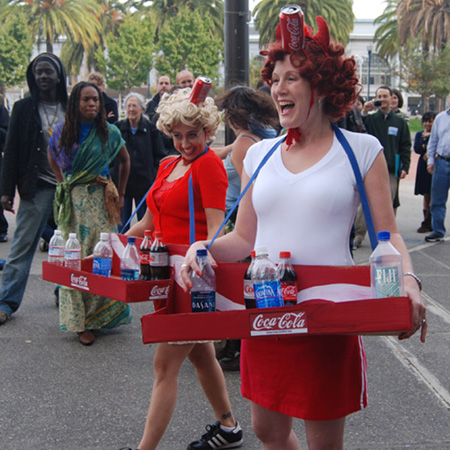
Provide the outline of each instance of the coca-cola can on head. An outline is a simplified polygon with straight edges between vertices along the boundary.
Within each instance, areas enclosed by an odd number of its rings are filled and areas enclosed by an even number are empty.
[[[205,76],[199,76],[196,80],[193,87],[189,98],[189,102],[194,104],[199,107],[205,100],[212,86],[211,79]]]
[[[303,12],[300,6],[291,4],[281,8],[280,15],[280,24],[282,43],[283,49],[292,52],[300,50],[304,47],[304,17]]]

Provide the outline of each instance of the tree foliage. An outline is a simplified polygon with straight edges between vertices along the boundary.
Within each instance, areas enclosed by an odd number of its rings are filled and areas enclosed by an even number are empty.
[[[376,44],[376,52],[383,58],[388,58],[393,59],[398,53],[400,46],[398,35],[398,30],[397,9],[401,0],[387,0],[387,4],[382,15],[375,19],[374,24],[378,26],[374,36],[374,41]]]
[[[300,0],[296,2],[301,7],[305,17],[305,23],[310,26],[316,29],[315,17],[320,15],[326,20],[329,26],[331,37],[337,42],[344,45],[348,44],[350,32],[353,28],[354,17],[352,0]],[[253,13],[256,27],[260,34],[260,45],[263,46],[275,39],[275,29],[279,22],[279,17],[280,9],[288,3],[284,0],[261,0],[254,8]]]
[[[155,26],[151,18],[128,14],[125,17],[116,34],[110,33],[106,39],[107,49],[107,57],[104,56],[101,49],[97,52],[97,56],[100,68],[105,72],[108,80],[108,84],[111,88],[121,90],[123,89],[128,90],[134,86],[138,86],[145,82],[153,63],[153,44],[154,40]]]
[[[408,92],[412,92],[427,97],[434,94],[442,98],[447,96],[450,92],[450,85],[448,81],[450,77],[450,47],[445,47],[440,53],[432,53],[424,51],[421,45],[422,38],[420,35],[415,38],[409,40],[405,46],[401,48],[399,53],[400,59],[400,65],[397,75],[399,76]]]
[[[202,75],[208,76],[216,80],[218,67],[221,60],[221,53],[223,49],[222,41],[215,36],[210,28],[211,20],[208,14],[204,15],[186,8],[182,13],[174,16],[171,20],[166,22],[164,29],[161,31],[159,44],[160,54],[156,57],[155,67],[159,73],[166,75],[174,79],[178,71],[185,69],[191,70],[195,76]]]
[[[20,14],[10,15],[0,22],[0,87],[3,94],[5,86],[11,87],[20,83],[25,79],[26,71],[32,51],[32,41],[26,18],[24,14]]]

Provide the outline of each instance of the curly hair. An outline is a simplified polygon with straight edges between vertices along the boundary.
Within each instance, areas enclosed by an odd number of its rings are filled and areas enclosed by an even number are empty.
[[[61,137],[58,148],[58,153],[60,153],[64,147],[66,153],[70,155],[75,144],[78,144],[79,136],[80,110],[79,110],[81,94],[82,90],[87,87],[93,87],[97,91],[99,98],[99,112],[94,121],[94,126],[101,140],[103,149],[108,140],[109,134],[103,97],[102,93],[96,84],[82,81],[75,85],[69,98],[65,115],[65,122],[61,133]]]
[[[215,98],[215,102],[220,111],[224,111],[224,115],[226,123],[234,127],[244,129],[249,129],[249,126],[256,124],[262,126],[275,128],[279,125],[278,120],[278,114],[272,98],[262,91],[256,91],[250,87],[242,86],[236,86]]]
[[[272,85],[272,75],[276,62],[284,60],[288,55],[293,66],[298,68],[300,76],[308,80],[312,88],[316,90],[318,95],[323,98],[322,105],[324,112],[333,122],[345,116],[347,112],[351,110],[361,89],[356,72],[356,63],[353,57],[349,58],[344,57],[344,47],[339,44],[330,43],[327,49],[328,56],[319,44],[312,38],[306,36],[304,49],[293,53],[283,50],[280,42],[271,43],[265,53],[268,57],[262,70],[261,77],[267,84]]]
[[[180,124],[191,126],[204,129],[207,134],[209,139],[214,140],[217,129],[220,123],[220,118],[217,107],[212,98],[207,97],[202,105],[198,106],[189,102],[189,96],[191,92],[191,88],[187,88],[178,90],[172,94],[164,94],[157,109],[159,116],[156,127],[170,137],[174,127]]]

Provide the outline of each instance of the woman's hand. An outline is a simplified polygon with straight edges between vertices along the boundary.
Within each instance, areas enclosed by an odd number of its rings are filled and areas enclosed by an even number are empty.
[[[181,285],[184,291],[187,292],[192,288],[192,283],[190,275],[191,271],[195,271],[200,277],[201,275],[200,268],[197,263],[197,250],[206,248],[206,243],[203,241],[198,241],[191,245],[186,253],[179,275]],[[217,268],[217,263],[212,257],[208,250],[208,259],[210,263],[213,268]]]
[[[421,329],[420,338],[421,342],[425,344],[428,323],[426,317],[426,309],[419,289],[416,281],[412,277],[406,276],[404,281],[405,283],[405,295],[411,299],[411,303],[412,311],[411,315],[412,323],[412,328],[408,331],[400,334],[399,337],[400,340],[406,339],[410,337],[420,329]]]

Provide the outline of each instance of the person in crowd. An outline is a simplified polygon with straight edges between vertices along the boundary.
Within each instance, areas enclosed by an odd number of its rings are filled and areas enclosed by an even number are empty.
[[[193,73],[188,70],[183,70],[179,72],[178,72],[176,76],[176,83],[180,88],[193,87],[194,83],[194,77]]]
[[[81,245],[81,258],[87,257],[92,254],[94,247],[99,240],[101,232],[115,232],[120,221],[120,209],[123,204],[124,194],[130,166],[129,157],[124,141],[117,127],[107,122],[101,90],[94,83],[80,82],[74,86],[68,104],[65,120],[56,127],[50,139],[48,150],[48,159],[58,182],[55,198],[54,211],[55,220],[65,239],[70,232],[75,233]],[[77,332],[80,343],[84,345],[90,345],[96,340],[92,330],[113,328],[131,322],[131,314],[128,304],[62,286],[59,291],[60,331],[65,332]],[[118,192],[109,175],[109,165],[117,155],[120,159],[119,182]]]
[[[88,81],[97,85],[102,93],[103,98],[103,102],[105,109],[106,113],[107,121],[112,124],[116,123],[119,119],[118,109],[117,102],[106,94],[105,89],[106,85],[105,84],[105,78],[101,73],[97,72],[91,72],[88,77]]]
[[[157,87],[157,93],[148,103],[145,110],[145,113],[152,122],[156,111],[162,96],[164,93],[168,93],[172,87],[171,79],[167,76],[163,75],[158,78]]]
[[[192,175],[196,239],[210,238],[215,234],[224,218],[227,178],[223,163],[207,145],[208,141],[213,140],[220,121],[218,111],[211,97],[198,106],[189,102],[190,89],[182,89],[169,96],[164,96],[157,110],[159,115],[157,125],[160,130],[173,138],[174,145],[181,155],[165,160],[161,165],[155,182],[147,197],[147,210],[143,219],[133,226],[126,234],[142,237],[147,229],[161,231],[164,243],[189,244],[189,215],[188,184]],[[216,358],[213,343],[199,343],[175,344],[163,343],[157,344],[154,360],[155,379],[143,436],[139,445],[139,450],[152,450],[156,448],[168,425],[176,405],[178,373],[184,360],[188,357],[194,366],[201,385],[216,415],[216,424],[207,426],[208,432],[199,440],[193,442],[188,446],[188,450],[235,448],[242,444],[242,430],[233,416],[223,373]]]
[[[432,175],[431,194],[431,205],[430,209],[432,217],[432,232],[424,238],[428,242],[437,242],[443,239],[446,231],[445,227],[446,205],[448,197],[448,191],[450,187],[450,138],[449,134],[450,118],[450,107],[448,109],[439,113],[436,117],[432,127],[427,149],[427,171]]]
[[[409,125],[409,116],[400,109],[403,107],[404,103],[403,95],[401,93],[398,89],[393,88],[392,90],[391,105],[392,110],[401,117],[406,120]]]
[[[389,192],[388,171],[380,142],[371,135],[334,129],[331,124],[346,114],[355,101],[358,84],[355,59],[344,57],[344,47],[330,42],[328,27],[324,19],[318,16],[318,31],[315,35],[305,26],[305,46],[294,53],[284,47],[281,39],[269,46],[262,76],[270,85],[282,126],[288,129],[287,136],[256,143],[250,148],[244,161],[242,183],[246,187],[251,176],[268,153],[276,145],[274,152],[259,172],[240,204],[235,229],[214,241],[210,249],[210,261],[235,262],[247,256],[254,247],[267,246],[271,260],[277,260],[280,251],[290,250],[294,264],[315,265],[354,265],[348,242],[359,198],[354,173],[348,158],[337,136],[341,132],[353,149],[363,178],[376,230],[390,230],[393,245],[402,253],[404,272],[413,271],[410,257],[396,226]],[[306,336],[284,339],[263,338],[242,340],[241,361],[241,393],[251,401],[252,427],[266,450],[301,449],[292,427],[293,417],[304,419],[309,449],[343,449],[346,416],[366,406],[366,360],[361,338],[357,336]],[[412,302],[412,329],[399,335],[401,339],[407,338],[421,328],[421,340],[425,340],[426,330],[425,309],[416,277],[404,275],[405,292]],[[196,251],[210,244],[210,240],[202,240],[190,246],[179,275],[185,291],[192,286],[190,272],[199,270],[195,257]]]
[[[5,143],[7,131],[9,123],[9,115],[8,111],[4,105],[0,103],[0,196],[1,194],[1,171],[3,156],[3,148]],[[7,237],[8,229],[8,224],[7,220],[4,215],[4,211],[0,203],[0,243],[8,242],[8,235]],[[3,259],[3,263],[5,262]]]
[[[141,94],[131,92],[125,97],[124,102],[126,113],[126,118],[116,123],[126,144],[126,147],[130,156],[131,168],[125,192],[124,205],[121,214],[122,225],[125,225],[132,212],[133,200],[137,207],[154,181],[159,165],[160,160],[167,154],[163,144],[160,132],[152,122],[148,120],[144,114],[145,100]],[[146,206],[144,202],[137,212],[138,221],[143,218],[146,210]],[[129,228],[128,226],[120,231],[125,233]],[[118,178],[115,173],[114,179]]]
[[[20,306],[25,290],[32,261],[42,233],[51,211],[55,192],[56,180],[48,162],[46,151],[50,137],[55,127],[64,117],[67,98],[65,69],[60,59],[52,53],[41,53],[27,67],[27,81],[30,92],[30,96],[16,102],[13,107],[4,149],[4,157],[2,171],[2,191],[1,202],[3,209],[14,213],[14,200],[16,188],[20,196],[20,204],[16,220],[16,229],[6,264],[4,268],[0,293],[0,325],[4,324]]]
[[[272,138],[277,135],[278,117],[276,109],[272,99],[264,92],[255,90],[249,87],[241,86],[236,86],[215,99],[216,104],[220,110],[224,112],[225,122],[235,134],[235,139],[232,144],[226,147],[227,153],[224,163],[228,179],[228,186],[226,198],[226,215],[231,210],[241,192],[241,175],[243,167],[243,161],[249,148],[255,143],[263,139]],[[223,370],[239,370],[240,364],[240,340],[229,340],[218,356],[219,362]],[[231,231],[234,227],[237,210],[235,210],[227,224],[227,229]],[[221,149],[213,149],[217,152]]]
[[[432,175],[427,170],[427,148],[433,124],[436,114],[430,111],[422,115],[422,122],[424,130],[416,133],[414,143],[414,152],[420,155],[417,165],[414,195],[423,195],[423,213],[424,219],[417,230],[418,233],[432,232],[432,218],[430,209],[431,205],[431,189]]]
[[[369,101],[364,104],[363,115],[364,123],[368,133],[378,138],[383,147],[389,170],[389,184],[395,213],[400,204],[398,192],[399,188],[399,181],[405,178],[409,170],[411,154],[411,140],[409,128],[407,122],[400,116],[391,109],[392,91],[390,87],[386,86],[380,86],[376,91],[376,100],[381,102],[381,105],[374,114],[368,114],[369,112],[377,109],[374,105],[374,101]]]

